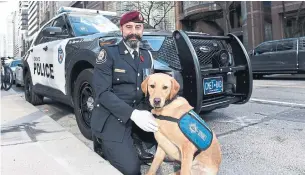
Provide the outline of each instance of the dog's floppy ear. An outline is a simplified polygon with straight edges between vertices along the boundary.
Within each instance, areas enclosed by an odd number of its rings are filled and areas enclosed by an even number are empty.
[[[143,92],[145,95],[146,98],[148,91],[148,82],[149,76],[147,76],[143,82],[141,84],[141,88]]]
[[[180,88],[180,87],[179,83],[173,78],[172,77],[171,82],[172,84],[170,92],[170,100],[173,99],[173,98],[178,92]]]

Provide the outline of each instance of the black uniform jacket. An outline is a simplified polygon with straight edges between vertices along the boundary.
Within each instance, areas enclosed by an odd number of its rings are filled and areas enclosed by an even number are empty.
[[[134,109],[139,109],[139,106],[143,106],[143,104],[139,105],[143,99],[144,95],[141,89],[141,84],[143,80],[143,68],[153,68],[153,59],[150,52],[146,49],[140,48],[138,62],[134,61],[134,60],[122,40],[121,42],[116,45],[110,45],[102,47],[100,51],[104,51],[97,60],[95,66],[93,76],[93,89],[94,87],[96,97],[92,113],[91,124],[91,129],[95,135],[103,140],[121,142],[124,136],[126,129],[130,129],[132,122],[130,117]]]

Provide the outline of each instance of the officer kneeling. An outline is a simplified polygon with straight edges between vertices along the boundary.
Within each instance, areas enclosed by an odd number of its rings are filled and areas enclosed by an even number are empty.
[[[140,174],[140,159],[144,160],[153,159],[153,155],[147,152],[144,148],[141,140],[145,140],[150,143],[156,143],[154,139],[153,132],[157,131],[158,127],[150,110],[149,103],[144,100],[144,95],[140,87],[143,80],[143,69],[149,69],[153,68],[153,59],[151,53],[147,50],[139,46],[142,38],[144,28],[142,15],[136,11],[126,13],[122,16],[120,22],[123,38],[121,42],[115,45],[102,46],[101,51],[96,60],[96,64],[94,69],[93,82],[93,87],[96,93],[95,106],[92,114],[91,125],[93,136],[94,148],[97,153],[100,145],[103,156],[116,168],[124,174],[131,175],[136,174]]]

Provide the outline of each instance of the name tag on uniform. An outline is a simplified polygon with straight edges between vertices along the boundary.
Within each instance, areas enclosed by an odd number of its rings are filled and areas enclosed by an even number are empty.
[[[125,73],[126,73],[126,70],[122,69],[114,69],[114,72]]]

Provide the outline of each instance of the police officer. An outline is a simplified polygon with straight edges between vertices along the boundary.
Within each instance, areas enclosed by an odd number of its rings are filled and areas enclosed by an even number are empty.
[[[131,175],[140,174],[140,162],[139,158],[152,157],[143,151],[143,149],[137,149],[140,145],[134,146],[135,140],[132,136],[132,131],[140,131],[133,127],[138,127],[141,131],[146,133],[153,137],[153,132],[158,131],[158,126],[153,116],[149,111],[149,109],[145,103],[141,103],[143,99],[144,95],[141,89],[141,84],[143,80],[143,69],[153,68],[153,61],[151,53],[147,50],[140,47],[140,43],[143,33],[143,24],[144,20],[142,15],[137,11],[132,11],[123,15],[120,20],[121,30],[123,37],[122,41],[115,45],[110,45],[102,47],[100,53],[97,57],[93,75],[93,87],[96,93],[95,106],[92,113],[91,126],[94,137],[98,141],[94,141],[94,144],[100,143],[104,158],[108,160],[112,165],[124,174]]]

